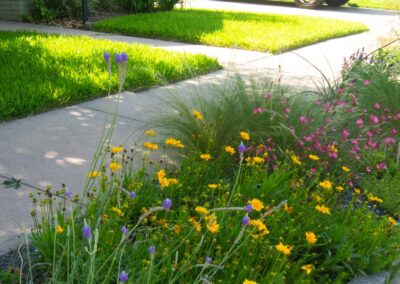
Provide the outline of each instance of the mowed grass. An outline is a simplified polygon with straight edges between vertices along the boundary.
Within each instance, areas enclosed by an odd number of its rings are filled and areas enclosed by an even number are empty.
[[[167,51],[146,46],[112,42],[107,40],[99,40],[81,36],[77,37],[56,35],[47,35],[30,32],[0,32],[0,121],[16,118],[88,100],[106,95],[108,91],[108,71],[103,59],[103,52],[107,51],[113,54],[124,51],[129,55],[128,70],[125,89],[138,90],[191,77],[197,75],[220,69],[217,60],[201,55],[190,55]],[[113,63],[112,91],[116,91],[118,86],[116,70],[117,66]]]
[[[202,10],[192,10],[178,10],[146,14],[139,14],[116,17],[103,20],[95,23],[93,28],[96,30],[150,38],[154,38],[223,47],[238,48],[266,52],[279,53],[328,39],[357,33],[367,30],[366,26],[358,23],[304,16],[292,16],[224,11]]]
[[[355,7],[360,7],[373,8],[380,9],[395,10],[399,10],[400,8],[400,0],[350,0],[348,4],[347,5]]]

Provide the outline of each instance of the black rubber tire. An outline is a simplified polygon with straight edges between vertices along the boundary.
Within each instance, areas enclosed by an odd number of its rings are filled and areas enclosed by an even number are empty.
[[[312,9],[316,8],[322,5],[325,1],[326,0],[295,0],[295,4],[299,7],[301,8]]]
[[[345,4],[350,1],[348,0],[325,0],[326,4],[330,6],[340,6]]]

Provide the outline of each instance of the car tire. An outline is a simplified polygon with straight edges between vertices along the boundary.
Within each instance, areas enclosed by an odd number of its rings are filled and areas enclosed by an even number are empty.
[[[295,4],[299,7],[301,8],[312,9],[316,8],[322,5],[325,1],[323,0],[295,0]]]
[[[325,1],[327,5],[332,6],[340,6],[345,4],[350,1],[348,0],[327,0]]]

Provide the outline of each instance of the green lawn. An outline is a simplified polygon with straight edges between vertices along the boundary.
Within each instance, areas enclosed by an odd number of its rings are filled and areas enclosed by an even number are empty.
[[[348,4],[346,5],[358,7],[374,8],[381,9],[396,10],[400,9],[400,1],[398,0],[350,0]]]
[[[145,14],[139,14],[123,16],[106,19],[95,23],[93,29],[101,31],[119,33],[128,35],[162,39],[216,46],[238,48],[276,53],[282,52],[328,39],[361,32],[367,30],[366,26],[358,23],[304,16],[291,16],[268,14],[235,12],[204,10],[174,10],[174,11]]]
[[[107,40],[98,40],[85,37],[75,37],[55,35],[47,35],[28,32],[0,32],[0,121],[24,116],[106,95],[108,90],[108,73],[103,58],[103,52],[107,51],[113,54],[124,51],[129,55],[126,89],[137,90],[190,77],[194,74],[203,74],[220,68],[217,60],[201,55],[184,55],[180,53],[171,52],[146,46],[112,42]],[[117,74],[113,75],[113,91],[117,90]],[[114,62],[113,69],[118,69]]]

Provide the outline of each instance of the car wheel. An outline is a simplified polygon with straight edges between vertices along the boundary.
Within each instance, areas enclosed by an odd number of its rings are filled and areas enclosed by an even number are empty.
[[[332,6],[340,6],[345,4],[350,1],[348,0],[327,0],[325,1],[327,5]]]
[[[316,8],[322,5],[325,1],[323,0],[295,0],[295,3],[298,7],[311,9]]]

